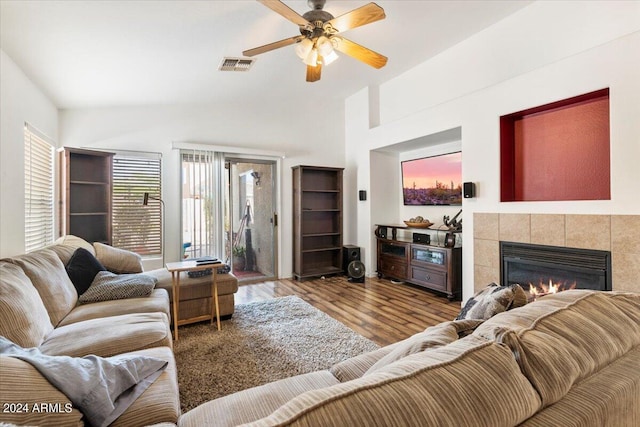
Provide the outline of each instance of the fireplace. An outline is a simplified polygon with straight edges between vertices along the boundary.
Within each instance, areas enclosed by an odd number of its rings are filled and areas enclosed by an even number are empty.
[[[612,290],[611,255],[609,251],[549,246],[500,241],[501,285],[519,284],[526,290],[535,295],[575,288],[608,291]]]

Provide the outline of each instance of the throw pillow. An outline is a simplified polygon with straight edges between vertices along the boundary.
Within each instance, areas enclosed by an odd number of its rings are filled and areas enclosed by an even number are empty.
[[[82,247],[78,247],[74,252],[66,267],[67,273],[77,291],[79,297],[91,286],[91,285],[96,275],[101,271],[106,271],[105,267],[94,257],[92,253]]]
[[[73,235],[66,235],[57,239],[54,243],[57,245],[62,245],[72,247],[75,249],[82,247],[86,249],[94,255],[96,255],[92,244],[81,238]]]
[[[116,273],[124,273],[126,274],[139,273],[143,272],[142,259],[140,255],[130,251],[113,247],[102,243],[95,242],[94,245],[97,259],[110,271]]]
[[[439,324],[428,328],[424,331],[413,336],[403,341],[388,354],[381,358],[366,371],[364,375],[370,374],[382,368],[407,356],[427,350],[442,347],[470,333],[479,325],[484,321],[481,320],[457,320],[445,322]]]
[[[466,319],[477,319],[486,320],[498,313],[522,306],[527,303],[527,295],[520,285],[516,284],[505,286],[499,286],[494,283],[492,283],[485,288],[481,290],[468,300],[455,320]]]
[[[98,273],[88,290],[82,294],[78,300],[80,304],[92,303],[96,302],[149,296],[157,283],[157,278],[143,274],[126,274],[118,275],[108,271],[103,271]]]

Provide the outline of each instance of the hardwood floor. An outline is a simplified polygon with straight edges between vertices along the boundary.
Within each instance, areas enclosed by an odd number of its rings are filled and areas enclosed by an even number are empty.
[[[250,284],[241,284],[235,298],[236,305],[276,297],[296,295],[349,327],[355,331],[382,346],[399,341],[440,322],[451,320],[457,315],[460,309],[460,301],[449,302],[446,298],[410,285],[393,284],[387,279],[367,278],[365,283],[348,283],[346,276],[335,276],[322,279],[303,281],[287,279]]]

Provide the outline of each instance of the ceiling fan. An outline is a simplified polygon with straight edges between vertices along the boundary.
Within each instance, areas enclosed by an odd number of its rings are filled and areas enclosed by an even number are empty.
[[[384,10],[373,2],[342,15],[334,18],[331,14],[323,10],[326,0],[308,0],[308,5],[313,9],[300,15],[279,0],[256,0],[295,24],[299,26],[301,35],[295,36],[262,46],[244,51],[243,55],[250,57],[293,44],[297,44],[296,53],[307,66],[306,82],[314,82],[320,80],[322,67],[334,61],[338,57],[335,50],[348,55],[378,69],[384,66],[388,62],[386,57],[343,37],[338,34],[385,18]]]

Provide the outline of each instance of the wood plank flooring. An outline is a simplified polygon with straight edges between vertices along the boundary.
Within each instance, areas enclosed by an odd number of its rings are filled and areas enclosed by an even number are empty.
[[[241,284],[235,298],[236,305],[276,297],[296,295],[349,327],[360,334],[383,346],[399,341],[440,322],[451,320],[457,315],[460,309],[460,301],[449,302],[446,297],[442,297],[414,286],[401,284],[393,284],[387,279],[367,278],[365,283],[350,283],[345,276],[335,276],[322,279],[303,281],[288,279],[249,284]]]

